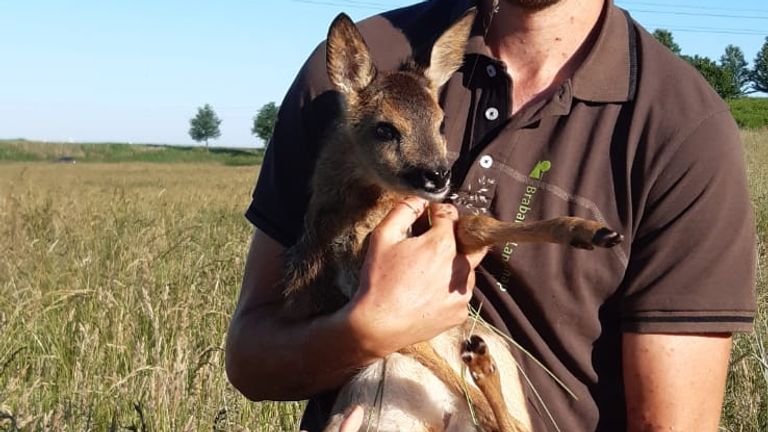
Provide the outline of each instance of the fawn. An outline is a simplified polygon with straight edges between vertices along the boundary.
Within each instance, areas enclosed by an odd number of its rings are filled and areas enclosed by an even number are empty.
[[[389,211],[406,195],[417,195],[433,201],[443,200],[451,187],[445,140],[440,131],[443,114],[438,102],[438,90],[462,64],[464,50],[474,19],[475,11],[469,11],[438,38],[431,52],[430,63],[425,69],[410,62],[397,71],[377,71],[361,33],[347,16],[341,13],[329,27],[326,60],[329,79],[346,102],[344,114],[324,143],[312,179],[312,194],[305,219],[305,233],[287,252],[283,285],[288,307],[297,303],[310,304],[316,314],[333,312],[352,296],[356,288],[369,234]],[[498,335],[481,327],[467,340],[471,322],[426,341],[403,349],[360,371],[340,392],[327,430],[337,430],[347,406],[362,405],[376,429],[391,431],[464,431],[474,429],[475,421],[485,431],[524,431],[530,429],[517,368],[506,342]],[[621,235],[593,221],[570,217],[527,223],[504,223],[484,215],[462,216],[456,224],[457,249],[465,253],[506,241],[563,243],[583,248],[610,247],[621,241]],[[466,364],[475,384],[464,382],[462,371]],[[475,420],[467,403],[471,399]],[[385,379],[385,392],[379,385]]]

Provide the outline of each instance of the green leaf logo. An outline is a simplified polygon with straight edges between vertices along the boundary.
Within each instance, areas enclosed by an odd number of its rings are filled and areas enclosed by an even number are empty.
[[[535,179],[541,179],[544,173],[548,172],[551,167],[551,162],[547,160],[543,160],[538,162],[530,173],[528,177]]]

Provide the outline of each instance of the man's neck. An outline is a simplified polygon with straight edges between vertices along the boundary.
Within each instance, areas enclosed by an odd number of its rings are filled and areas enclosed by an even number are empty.
[[[486,43],[497,58],[504,62],[513,81],[512,104],[512,113],[516,112],[529,103],[549,96],[565,81],[571,76],[585,59],[596,38],[595,28],[600,18],[606,0],[564,0],[540,10],[523,9],[512,0],[499,0],[498,11],[492,18],[486,39]]]

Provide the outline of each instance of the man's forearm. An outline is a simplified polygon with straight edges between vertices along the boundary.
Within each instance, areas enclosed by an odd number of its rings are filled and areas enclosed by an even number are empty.
[[[731,339],[731,334],[646,334],[624,333],[622,342],[623,358],[623,370],[627,408],[627,430],[644,432],[665,431],[717,431],[722,405],[727,373]]]
[[[340,386],[350,378],[359,368],[375,361],[377,357],[363,351],[348,323],[346,307],[331,315],[318,317],[305,321],[289,321],[280,317],[279,306],[265,306],[258,309],[236,314],[229,330],[226,353],[226,366],[229,379],[236,388],[251,400],[301,400],[319,392]]]

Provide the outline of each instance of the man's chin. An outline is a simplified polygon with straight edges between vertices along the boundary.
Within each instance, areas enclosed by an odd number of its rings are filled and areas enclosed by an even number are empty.
[[[560,0],[504,0],[513,5],[518,6],[524,9],[533,11],[545,9],[551,6],[560,2]]]

